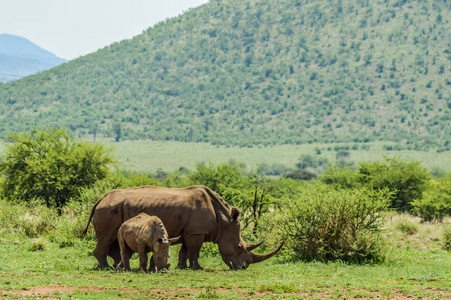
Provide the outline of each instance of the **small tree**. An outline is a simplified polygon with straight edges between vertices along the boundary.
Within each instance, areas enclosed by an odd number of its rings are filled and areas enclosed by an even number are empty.
[[[430,175],[427,170],[421,166],[419,162],[405,162],[395,158],[391,159],[387,158],[385,162],[362,162],[359,166],[358,171],[360,179],[364,186],[376,189],[382,189],[386,188],[390,191],[394,193],[390,207],[402,211],[412,211],[412,203],[414,200],[421,199],[426,188]]]
[[[15,132],[9,139],[10,143],[6,145],[6,153],[0,164],[0,171],[4,177],[2,184],[2,194],[6,199],[27,202],[36,199],[42,199],[48,207],[55,207],[59,209],[64,206],[70,198],[78,195],[80,187],[89,187],[97,181],[105,178],[109,171],[108,167],[113,161],[107,150],[101,144],[84,142],[73,139],[67,129],[56,129],[50,128],[46,130],[33,129],[30,134],[25,132],[21,135]]]
[[[190,184],[197,184],[204,185],[208,187],[212,190],[222,195],[226,201],[230,202],[232,200],[223,195],[223,194],[226,189],[231,189],[242,190],[246,184],[246,180],[245,176],[239,171],[240,165],[233,165],[225,163],[222,163],[218,165],[212,164],[210,163],[209,165],[201,164],[197,165],[196,171],[191,173],[189,176]]]
[[[431,221],[436,220],[440,221],[447,216],[451,215],[451,181],[444,178],[437,180],[431,181],[427,190],[425,191],[422,199],[416,199],[411,203],[413,207],[413,211],[418,215],[425,221]]]
[[[360,187],[361,186],[359,173],[353,170],[345,168],[340,168],[335,166],[328,169],[325,173],[320,176],[320,180],[326,184],[333,185],[339,188],[351,189]]]
[[[115,138],[116,142],[120,142],[119,141],[122,136],[122,130],[121,123],[114,123],[113,127],[113,131],[115,135]]]

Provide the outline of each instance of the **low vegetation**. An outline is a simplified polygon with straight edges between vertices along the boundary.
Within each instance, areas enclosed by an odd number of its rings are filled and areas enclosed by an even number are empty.
[[[95,246],[95,240],[91,230],[86,238],[81,238],[77,235],[83,230],[91,206],[84,207],[81,202],[74,202],[57,218],[55,211],[43,205],[22,206],[2,200],[0,204],[0,287],[2,298],[18,299],[39,297],[89,299],[111,299],[188,298],[213,299],[217,298],[232,299],[273,299],[277,296],[290,299],[309,298],[376,298],[391,298],[404,299],[413,298],[443,299],[451,297],[451,287],[448,267],[451,263],[451,253],[444,250],[444,234],[448,234],[448,248],[450,234],[445,225],[449,226],[451,221],[448,217],[441,223],[423,223],[420,219],[407,214],[386,213],[382,229],[384,243],[385,260],[378,263],[353,263],[340,260],[325,262],[292,260],[287,250],[263,263],[253,265],[244,271],[231,271],[222,261],[213,244],[205,244],[199,261],[206,270],[198,271],[170,269],[167,273],[148,274],[138,272],[139,261],[136,255],[131,261],[132,272],[103,271],[95,269],[97,262],[92,253]],[[171,266],[177,265],[178,246],[173,246],[171,250]],[[10,219],[29,219],[29,224],[20,227]],[[399,228],[398,223],[410,223],[409,228],[416,228],[415,233]],[[263,235],[266,244],[276,237]],[[34,234],[27,230],[25,226],[36,228]],[[44,224],[54,224],[51,228]]]
[[[310,157],[302,156],[294,169],[315,172],[318,177],[301,180],[284,177],[267,177],[258,170],[248,171],[241,163],[202,164],[193,169],[182,168],[169,173],[138,173],[127,171],[111,171],[91,184],[77,187],[77,192],[61,205],[37,196],[29,201],[5,197],[0,200],[0,279],[0,290],[3,295],[24,295],[24,287],[32,293],[58,295],[80,298],[145,298],[154,293],[166,297],[183,297],[270,298],[276,293],[289,297],[373,297],[410,296],[444,298],[451,296],[449,272],[445,266],[451,264],[450,241],[450,212],[442,207],[449,207],[451,198],[447,196],[450,175],[435,177],[418,163],[392,159],[370,162],[351,167],[327,166]],[[93,204],[108,190],[147,184],[178,187],[198,184],[207,185],[220,193],[227,202],[241,209],[242,233],[245,240],[251,242],[264,241],[261,251],[272,249],[283,239],[286,245],[277,256],[259,265],[253,265],[247,270],[228,275],[227,266],[222,263],[216,245],[207,243],[203,246],[201,263],[207,270],[196,272],[175,269],[163,274],[124,273],[96,270],[96,261],[92,253],[96,240],[92,229],[81,237]],[[11,156],[27,139],[34,140],[34,135],[23,135],[8,147],[6,156]],[[18,179],[27,180],[34,170],[31,162]],[[2,171],[7,174],[16,164],[3,164]],[[172,261],[177,258],[176,246],[172,248]],[[54,151],[50,142],[43,153]],[[138,262],[136,256],[132,261],[132,268],[137,268]],[[62,160],[72,152],[60,152]],[[3,179],[0,189],[5,190],[7,181]],[[69,140],[82,148],[75,138]],[[44,139],[53,140],[51,134]],[[62,175],[68,170],[61,168]]]

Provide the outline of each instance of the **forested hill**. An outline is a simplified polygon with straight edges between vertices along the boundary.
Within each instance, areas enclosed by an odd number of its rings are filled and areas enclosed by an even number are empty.
[[[411,147],[437,146],[444,151],[450,148],[451,135],[451,0],[319,0],[311,1],[289,0],[213,0],[208,3],[148,29],[138,36],[112,45],[43,73],[0,86],[0,135],[4,137],[13,131],[34,126],[66,126],[80,135],[92,133],[124,139],[142,139],[171,140],[243,145],[319,142],[359,142],[379,140],[407,141]]]

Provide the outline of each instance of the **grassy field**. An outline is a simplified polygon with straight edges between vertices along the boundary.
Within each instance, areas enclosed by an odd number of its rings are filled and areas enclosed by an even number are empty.
[[[276,257],[262,263],[252,265],[245,271],[230,271],[218,255],[201,255],[200,263],[206,269],[199,271],[169,269],[166,273],[151,274],[134,272],[101,271],[96,269],[96,260],[91,253],[96,243],[92,240],[78,240],[70,247],[63,247],[51,238],[25,239],[0,230],[0,298],[13,299],[177,299],[275,299],[279,298],[294,299],[350,298],[359,299],[445,299],[451,297],[451,253],[442,249],[443,243],[439,240],[444,224],[423,224],[417,219],[410,216],[395,215],[387,220],[386,235],[388,244],[386,261],[378,265],[356,265],[337,262],[332,263],[310,262],[285,262]],[[176,265],[177,245],[171,248],[171,265]],[[136,255],[132,261],[132,268],[138,268],[138,261]]]
[[[119,168],[134,171],[147,171],[154,172],[159,169],[169,172],[183,166],[190,169],[194,168],[198,163],[205,162],[219,163],[232,161],[245,163],[248,169],[255,168],[259,163],[280,164],[293,168],[302,154],[315,154],[318,148],[321,152],[321,156],[326,158],[334,164],[336,157],[335,146],[355,146],[351,144],[320,144],[286,145],[267,147],[242,148],[238,147],[215,146],[204,143],[189,143],[153,141],[148,140],[112,142],[108,139],[99,141],[114,148],[113,153],[119,160]],[[439,168],[447,172],[451,171],[451,156],[449,152],[438,153],[432,150],[428,152],[420,151],[386,151],[384,147],[385,143],[368,143],[369,150],[360,150],[361,145],[358,145],[359,150],[347,150],[350,154],[349,159],[355,162],[382,160],[386,157],[399,157],[404,160],[420,161],[424,167],[431,169]]]
[[[65,235],[74,236],[73,227],[61,221],[53,232],[34,238],[26,237],[18,226],[22,224],[34,224],[35,220],[44,218],[42,211],[24,211],[0,205],[0,299],[209,299],[275,299],[279,298],[296,299],[341,299],[345,298],[360,299],[451,299],[451,253],[444,250],[443,231],[446,226],[451,226],[450,217],[442,223],[421,223],[420,219],[407,215],[389,214],[385,224],[386,260],[378,265],[358,265],[339,262],[328,263],[316,262],[289,262],[284,260],[280,254],[262,263],[252,265],[245,271],[230,271],[219,255],[201,255],[200,263],[205,269],[201,271],[177,270],[172,267],[168,272],[155,274],[132,272],[103,271],[96,269],[96,260],[92,254],[95,244],[94,239],[76,239],[69,242],[59,239]],[[115,147],[113,153],[120,161],[120,168],[137,171],[174,170],[181,166],[192,168],[199,162],[246,162],[249,169],[259,163],[294,165],[301,154],[313,154],[319,149],[332,162],[335,158],[334,145],[319,145],[283,146],[263,148],[237,148],[217,147],[205,144],[190,144],[170,142],[130,141],[115,143],[104,143]],[[381,160],[384,155],[391,157],[397,155],[404,159],[420,161],[428,168],[439,167],[443,170],[450,171],[449,153],[396,151],[383,152],[383,144],[371,144],[370,150],[349,150],[353,161]],[[90,210],[89,204],[82,215],[68,211],[64,218],[81,220],[84,225]],[[177,265],[177,245],[171,248],[171,266]],[[8,211],[15,211],[13,223],[19,225],[10,227],[11,215]],[[52,228],[53,222],[35,222],[40,225]],[[137,256],[133,257],[132,268],[138,268]],[[32,232],[37,226],[28,226]]]

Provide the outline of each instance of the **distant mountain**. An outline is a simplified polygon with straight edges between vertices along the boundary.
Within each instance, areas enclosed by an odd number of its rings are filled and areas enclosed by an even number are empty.
[[[48,71],[0,86],[0,136],[32,127],[59,126],[69,127],[78,137],[93,134],[112,138],[170,140],[246,146],[280,144],[392,141],[399,144],[395,148],[424,149],[431,147],[444,151],[451,149],[451,6],[449,0],[242,0],[211,0],[206,4],[190,10],[180,16],[160,23],[131,39],[110,45],[92,54],[78,58]]]
[[[38,72],[52,68],[67,61],[67,60],[58,57],[50,52],[43,49],[26,39],[18,36],[6,34],[0,34],[0,81],[4,82],[16,80],[22,77],[34,74]]]

